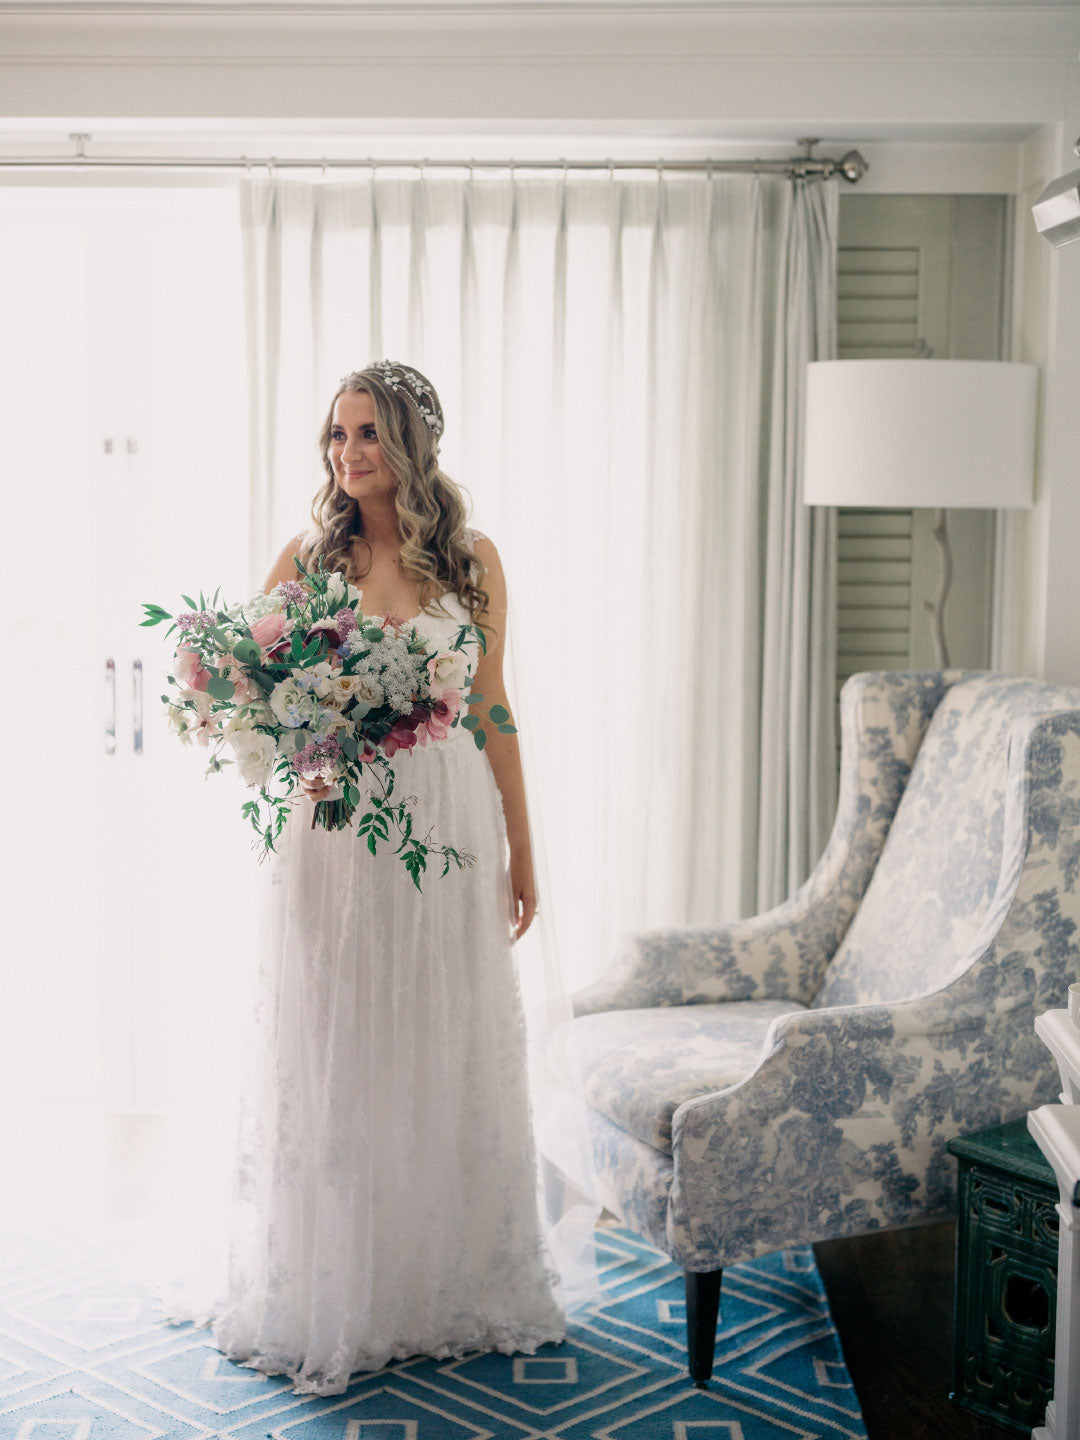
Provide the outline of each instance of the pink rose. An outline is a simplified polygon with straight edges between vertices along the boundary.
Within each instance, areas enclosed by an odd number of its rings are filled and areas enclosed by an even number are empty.
[[[279,613],[271,613],[256,621],[251,627],[251,638],[264,649],[275,645],[291,632],[295,622]]]
[[[211,676],[201,663],[198,651],[188,646],[182,646],[176,651],[174,668],[177,680],[186,687],[198,691],[206,691]]]

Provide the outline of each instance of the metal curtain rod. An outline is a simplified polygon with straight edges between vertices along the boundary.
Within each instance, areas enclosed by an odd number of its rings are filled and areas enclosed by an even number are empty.
[[[856,149],[837,159],[810,156],[812,147],[820,142],[816,139],[801,139],[796,142],[805,146],[807,155],[786,160],[663,160],[513,160],[394,159],[322,157],[318,159],[255,157],[223,158],[219,157],[165,158],[91,156],[85,153],[85,142],[93,137],[87,134],[71,134],[78,148],[74,155],[50,157],[0,157],[0,169],[35,168],[64,168],[79,170],[92,168],[245,169],[264,166],[271,176],[280,169],[350,169],[405,168],[430,169],[441,168],[533,170],[597,170],[650,169],[676,171],[747,171],[784,174],[800,178],[841,176],[851,183],[857,182],[870,166]]]

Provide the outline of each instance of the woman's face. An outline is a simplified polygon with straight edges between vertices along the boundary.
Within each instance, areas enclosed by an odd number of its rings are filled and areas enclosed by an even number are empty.
[[[392,498],[398,480],[387,464],[375,431],[373,399],[368,392],[344,391],[334,403],[328,453],[338,486],[362,505],[366,501]]]

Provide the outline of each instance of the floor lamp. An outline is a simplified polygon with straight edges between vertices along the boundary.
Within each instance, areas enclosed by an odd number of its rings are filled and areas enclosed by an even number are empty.
[[[934,533],[940,551],[940,584],[934,601],[927,601],[938,667],[949,665],[944,629],[944,606],[953,575],[946,520],[946,508],[1029,508],[1033,503],[1037,365],[990,361],[919,359],[822,360],[808,363],[803,465],[803,497],[806,504],[874,508],[933,508],[936,513]]]

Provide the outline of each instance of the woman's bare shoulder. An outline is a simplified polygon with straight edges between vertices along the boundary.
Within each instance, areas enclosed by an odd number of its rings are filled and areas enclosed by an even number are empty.
[[[293,560],[294,555],[302,557],[303,543],[309,539],[310,531],[304,531],[295,536],[284,546],[271,567],[263,586],[264,593],[268,592],[276,585],[285,580],[297,578],[299,573]]]

